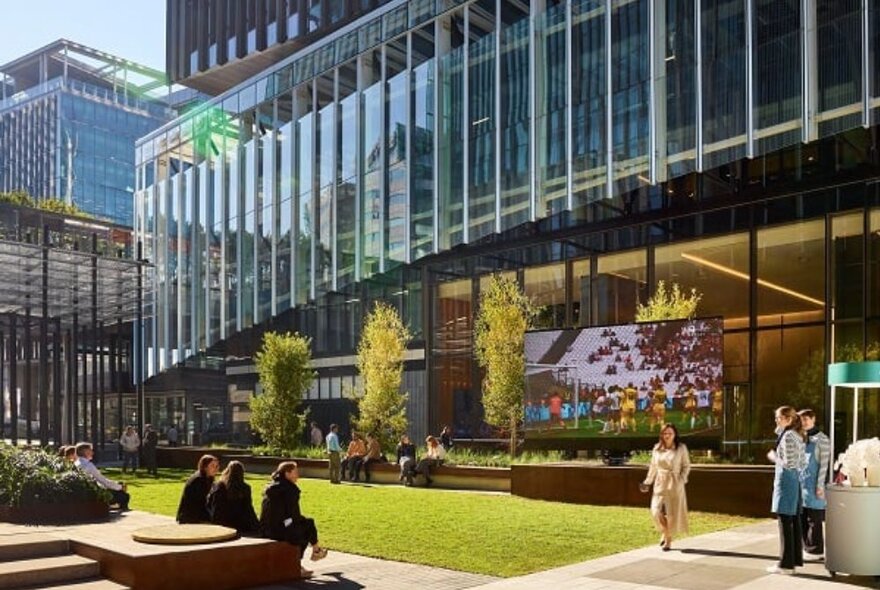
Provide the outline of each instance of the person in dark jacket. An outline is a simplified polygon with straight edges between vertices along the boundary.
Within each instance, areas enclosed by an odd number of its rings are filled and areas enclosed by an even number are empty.
[[[158,435],[157,431],[149,424],[147,424],[144,431],[144,435],[142,439],[141,454],[142,452],[142,466],[145,467],[148,473],[157,476],[157,457]]]
[[[185,483],[176,518],[178,523],[182,524],[193,523],[208,523],[212,520],[207,507],[207,497],[213,486],[214,477],[219,469],[219,461],[214,455],[203,455],[199,460],[197,470]]]
[[[404,486],[411,486],[413,482],[414,472],[416,464],[416,446],[412,444],[408,435],[402,435],[396,450],[396,461],[400,469],[400,475],[399,480],[404,481]]]
[[[233,460],[229,463],[220,476],[218,481],[213,487],[207,498],[208,509],[213,523],[235,529],[241,534],[253,533],[259,530],[259,523],[253,507],[252,500],[251,488],[244,480],[244,468],[241,462]]]
[[[260,521],[260,525],[263,536],[279,541],[284,541],[300,547],[301,559],[308,545],[312,545],[311,560],[317,561],[326,557],[328,551],[319,544],[317,531],[314,520],[302,515],[299,504],[300,490],[296,483],[299,477],[297,465],[294,461],[285,461],[280,463],[271,476],[271,483],[264,489]],[[301,567],[301,576],[305,578],[310,577],[313,572]]]

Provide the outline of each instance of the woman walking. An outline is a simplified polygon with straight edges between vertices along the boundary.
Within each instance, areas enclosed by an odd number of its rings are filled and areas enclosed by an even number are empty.
[[[653,448],[648,475],[640,486],[641,491],[646,492],[653,488],[650,510],[656,527],[662,533],[660,545],[665,552],[670,550],[674,535],[688,532],[688,513],[685,487],[687,483],[690,469],[689,453],[685,444],[681,442],[678,430],[674,424],[666,422],[661,429],[658,443]]]
[[[780,406],[775,413],[777,441],[775,448],[768,452],[767,458],[775,464],[775,469],[771,512],[777,514],[780,540],[780,559],[778,563],[767,568],[768,573],[793,575],[795,566],[803,566],[802,539],[800,516],[802,508],[801,485],[801,475],[807,465],[805,450],[805,440],[800,418],[792,406]]]
[[[299,478],[297,464],[291,460],[280,463],[271,476],[271,482],[264,491],[260,521],[261,528],[264,536],[279,541],[285,541],[300,547],[300,559],[304,556],[305,549],[310,543],[312,547],[311,560],[316,561],[325,558],[329,551],[319,545],[318,535],[314,520],[302,515],[299,504],[300,490],[296,483]],[[307,578],[312,576],[312,571],[300,567],[302,577]]]

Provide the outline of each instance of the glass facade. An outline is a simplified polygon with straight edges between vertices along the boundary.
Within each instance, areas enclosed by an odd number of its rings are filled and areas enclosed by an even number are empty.
[[[361,19],[329,41],[282,62],[140,142],[138,169],[157,172],[138,187],[139,237],[166,252],[156,258],[157,296],[179,301],[152,315],[157,368],[255,327],[284,324],[314,336],[315,355],[344,357],[355,349],[362,314],[373,299],[386,299],[399,309],[431,359],[428,377],[431,421],[455,424],[463,435],[484,433],[479,402],[479,375],[472,358],[471,319],[485,275],[508,270],[543,307],[539,322],[547,328],[629,322],[661,278],[705,293],[700,313],[724,317],[726,381],[737,386],[735,398],[748,406],[737,415],[737,437],[758,441],[765,433],[764,411],[795,385],[803,355],[826,354],[826,334],[839,332],[864,349],[874,331],[871,251],[857,221],[835,216],[848,211],[865,222],[874,202],[877,139],[871,116],[880,103],[879,85],[862,81],[880,21],[861,3],[712,0],[574,0],[542,3],[475,1],[459,3],[410,2]],[[189,126],[215,128],[209,150],[190,149]],[[184,267],[208,266],[181,284],[174,252],[194,254]],[[209,207],[207,238],[184,228],[189,215],[201,220],[200,207]],[[839,273],[862,273],[861,286],[834,288]],[[826,56],[843,51],[854,67],[830,68]],[[162,166],[178,160],[182,180]],[[357,34],[357,52],[341,40]],[[174,333],[174,320],[193,329]]]

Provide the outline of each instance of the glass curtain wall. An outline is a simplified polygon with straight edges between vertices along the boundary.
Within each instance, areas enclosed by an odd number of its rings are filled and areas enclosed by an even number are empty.
[[[316,216],[315,225],[316,231],[314,247],[314,288],[316,297],[334,289],[333,281],[334,201],[334,191],[337,177],[336,172],[336,150],[335,141],[337,133],[336,128],[335,75],[331,73],[316,79],[315,94],[318,113],[316,152],[318,160],[317,167],[318,204],[315,210]]]
[[[361,212],[361,278],[366,279],[381,271],[382,247],[383,193],[384,154],[382,137],[384,102],[382,76],[382,54],[378,51],[373,51],[362,57],[361,75],[364,80],[364,89],[361,97],[363,129],[363,140],[361,156],[361,169],[362,173],[361,190],[362,205]]]
[[[862,67],[861,0],[816,0],[816,36],[818,80],[818,137],[824,137],[858,125],[861,118]]]
[[[412,35],[412,53],[413,67],[411,77],[411,98],[410,149],[409,153],[412,169],[410,179],[410,252],[411,260],[416,260],[434,251],[434,191],[435,177],[434,173],[435,103],[435,63],[434,53],[435,39],[433,24],[416,31]]]
[[[746,110],[746,37],[745,4],[742,0],[701,0],[701,53],[702,61],[701,76],[703,132],[703,169],[714,168],[745,156]]]
[[[550,7],[536,19],[535,61],[540,67],[535,68],[536,76],[535,86],[536,102],[535,124],[536,132],[536,217],[548,217],[567,209],[566,144],[566,63],[566,12],[564,2]]]
[[[497,121],[495,100],[496,78],[497,34],[495,30],[495,0],[479,0],[469,7],[468,31],[469,35],[467,76],[468,74],[468,119],[466,127],[468,131],[468,241],[473,242],[496,231],[496,217],[495,154]]]
[[[610,61],[612,88],[612,144],[614,159],[615,194],[622,194],[648,184],[648,146],[651,132],[649,122],[650,70],[648,0],[612,0],[611,29],[612,37]]]
[[[449,17],[447,30],[444,22],[437,32],[439,38],[438,43],[448,45],[449,51],[440,57],[439,73],[440,77],[438,129],[439,143],[439,164],[444,173],[439,175],[439,216],[438,248],[444,251],[464,242],[464,100],[464,74],[465,60],[464,35],[464,18],[459,11]]]
[[[340,68],[338,76],[337,133],[336,237],[336,272],[338,289],[342,289],[356,281],[357,225],[357,192],[358,188],[357,165],[358,110],[357,75],[357,62],[351,62]]]
[[[666,178],[672,178],[693,172],[696,167],[697,100],[696,61],[696,20],[699,6],[692,0],[666,0],[666,34],[663,42],[664,67],[657,93],[659,97],[665,96],[665,152]],[[664,143],[658,140],[658,147]],[[662,160],[658,165],[663,166]]]
[[[297,197],[295,203],[294,272],[294,289],[293,302],[297,305],[305,304],[313,298],[312,285],[314,221],[313,203],[314,194],[313,156],[315,152],[314,133],[313,93],[310,83],[295,88],[293,100],[296,124],[295,148],[295,184]]]
[[[293,176],[294,162],[294,139],[293,98],[291,92],[287,91],[275,99],[277,124],[278,131],[275,135],[275,179],[274,188],[276,192],[277,214],[275,221],[275,240],[273,246],[275,250],[275,294],[274,299],[277,314],[291,307],[292,259],[293,248],[292,233],[293,212],[294,208],[295,180]]]
[[[384,202],[384,270],[389,270],[406,262],[408,251],[406,240],[408,231],[407,224],[408,135],[409,131],[409,72],[407,68],[407,42],[405,36],[386,45],[385,62],[386,95],[385,128],[384,133],[387,158],[386,195]]]
[[[802,45],[801,24],[802,20],[801,3],[797,0],[755,0],[754,5],[754,26],[753,86],[755,90],[754,118],[755,122],[758,154],[767,153],[796,143],[802,139],[802,118],[801,51]]]
[[[525,11],[520,9],[517,4],[502,2],[501,6],[500,25],[500,101],[499,123],[501,127],[498,157],[500,161],[500,231],[516,227],[530,219],[530,160],[529,121],[530,117],[529,20]]]

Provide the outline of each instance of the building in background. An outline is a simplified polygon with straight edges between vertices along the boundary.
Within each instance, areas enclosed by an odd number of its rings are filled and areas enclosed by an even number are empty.
[[[94,49],[65,40],[59,40],[6,64],[0,66],[0,193],[23,189],[36,199],[57,197],[96,217],[132,227],[132,205],[135,182],[134,148],[135,140],[176,117],[178,107],[194,94],[192,90],[169,98],[169,85],[164,73]]]
[[[246,430],[248,399],[256,384],[251,358],[265,329],[298,330],[312,337],[319,376],[308,396],[313,418],[342,422],[351,406],[344,393],[360,386],[353,360],[362,320],[372,301],[387,300],[398,308],[414,335],[404,377],[415,435],[452,423],[459,437],[492,435],[482,420],[479,370],[473,357],[472,328],[481,286],[490,273],[509,272],[542,307],[542,328],[628,323],[662,278],[703,292],[699,315],[724,318],[725,448],[748,454],[772,437],[772,410],[783,402],[825,409],[824,363],[862,356],[880,347],[880,167],[878,161],[880,4],[874,0],[565,0],[392,0],[338,16],[333,8],[361,3],[306,1],[191,2],[168,0],[169,66],[176,81],[219,92],[217,98],[141,139],[137,147],[136,234],[155,268],[145,297],[144,370],[148,375],[178,373],[186,390],[186,369],[217,359],[229,385],[211,404],[187,405],[172,388],[155,388],[156,401],[176,396],[173,407],[197,430]],[[880,411],[866,406],[862,428],[876,432]],[[201,9],[215,12],[206,22],[192,16]]]

